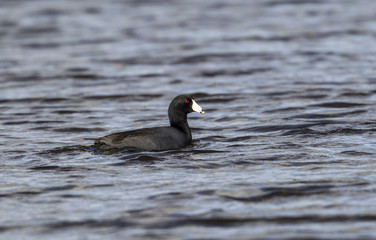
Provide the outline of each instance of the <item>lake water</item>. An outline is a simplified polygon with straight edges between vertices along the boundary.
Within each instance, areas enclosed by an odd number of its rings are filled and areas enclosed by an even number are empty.
[[[376,239],[376,153],[375,148],[376,117],[376,0],[331,1],[313,0],[218,0],[167,1],[133,0],[89,1],[5,0],[0,2],[0,221],[0,239],[291,239]],[[206,112],[203,116],[193,112],[189,117],[194,143],[185,149],[159,152],[120,152],[112,154],[101,154],[89,149],[95,138],[115,132],[147,127],[168,125],[167,108],[172,98],[183,93],[192,94]]]

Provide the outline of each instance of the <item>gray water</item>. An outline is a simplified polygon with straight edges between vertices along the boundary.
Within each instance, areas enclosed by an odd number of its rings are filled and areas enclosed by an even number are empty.
[[[375,112],[376,86],[376,1],[368,0],[253,0],[207,0],[173,1],[123,0],[99,1],[2,0],[0,4],[0,154],[0,239],[311,239],[376,239]],[[172,98],[183,93],[192,94],[205,111],[204,115],[193,113],[188,116],[194,140],[193,145],[181,150],[157,152],[119,152],[112,154],[100,154],[88,148],[95,138],[115,132],[147,127],[168,125],[167,108]]]

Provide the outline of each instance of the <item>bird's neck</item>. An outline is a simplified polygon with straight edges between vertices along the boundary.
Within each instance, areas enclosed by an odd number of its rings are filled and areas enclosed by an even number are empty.
[[[170,123],[171,127],[174,127],[182,131],[187,134],[190,142],[192,139],[192,137],[189,125],[188,124],[187,118],[187,114],[176,115],[175,118],[169,114]]]

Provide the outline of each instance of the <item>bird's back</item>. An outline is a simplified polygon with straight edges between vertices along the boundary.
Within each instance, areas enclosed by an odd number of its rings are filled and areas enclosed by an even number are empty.
[[[116,148],[136,149],[145,150],[162,150],[177,149],[182,148],[190,144],[191,140],[188,135],[178,129],[174,127],[158,127],[154,128],[147,128],[117,133],[112,134],[102,137],[95,141],[95,146],[99,149],[106,150]]]

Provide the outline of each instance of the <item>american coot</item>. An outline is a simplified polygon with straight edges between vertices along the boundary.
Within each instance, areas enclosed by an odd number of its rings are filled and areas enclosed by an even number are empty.
[[[192,97],[185,95],[179,95],[173,99],[169,106],[168,113],[170,123],[170,127],[163,127],[147,128],[111,134],[100,138],[95,141],[95,148],[100,150],[121,149],[159,150],[166,150],[184,148],[192,142],[192,135],[187,120],[187,114],[196,111],[194,112],[204,113],[204,111],[195,101]]]

